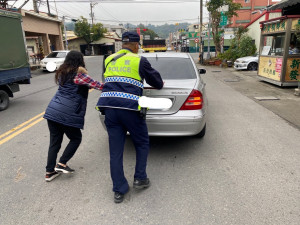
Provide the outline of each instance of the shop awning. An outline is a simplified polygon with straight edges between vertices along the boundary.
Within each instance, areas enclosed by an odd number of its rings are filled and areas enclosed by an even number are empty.
[[[299,4],[300,4],[300,0],[282,0],[282,1],[269,7],[268,8],[269,12],[270,10],[281,9],[293,6]]]

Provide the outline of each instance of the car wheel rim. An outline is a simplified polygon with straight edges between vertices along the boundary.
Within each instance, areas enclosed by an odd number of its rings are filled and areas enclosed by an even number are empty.
[[[249,66],[249,70],[253,71],[257,69],[256,68],[255,64],[250,64]]]

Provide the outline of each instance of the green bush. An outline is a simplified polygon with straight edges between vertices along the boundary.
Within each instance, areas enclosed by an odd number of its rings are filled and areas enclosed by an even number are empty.
[[[239,40],[237,38],[233,38],[231,42],[231,45],[228,50],[223,53],[224,54],[219,54],[219,56],[218,57],[222,59],[234,61],[238,58],[244,57],[246,56],[250,56],[255,54],[257,49],[250,36],[246,35],[242,35]]]

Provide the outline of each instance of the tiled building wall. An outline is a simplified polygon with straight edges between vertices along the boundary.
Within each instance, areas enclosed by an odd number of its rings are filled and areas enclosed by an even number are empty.
[[[275,4],[279,2],[279,0],[234,0],[235,3],[239,3],[243,6],[242,7],[241,9],[237,11],[238,16],[234,16],[231,20],[231,25],[230,23],[229,27],[233,27],[244,26],[246,25],[257,18],[261,15],[262,9],[266,8],[266,6]]]

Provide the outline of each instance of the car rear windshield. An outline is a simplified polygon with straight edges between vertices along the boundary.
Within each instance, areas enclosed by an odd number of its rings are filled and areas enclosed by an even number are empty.
[[[167,58],[168,57],[160,58],[147,57],[148,60],[154,69],[155,68],[161,75],[162,79],[196,79],[196,72],[192,63],[190,59],[188,58],[177,58],[173,57]]]
[[[64,52],[54,52],[50,53],[47,57],[48,58],[65,58],[66,57],[66,53]]]

